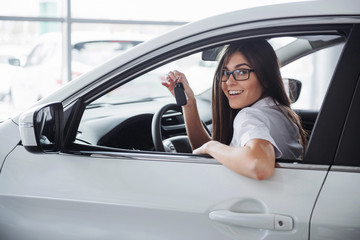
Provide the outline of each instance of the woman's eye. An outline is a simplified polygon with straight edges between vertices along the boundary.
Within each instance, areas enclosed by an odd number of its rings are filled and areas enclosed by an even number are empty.
[[[248,72],[245,70],[236,70],[236,74],[240,75],[244,75]]]

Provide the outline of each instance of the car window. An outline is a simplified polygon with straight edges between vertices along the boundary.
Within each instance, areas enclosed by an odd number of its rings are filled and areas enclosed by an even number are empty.
[[[281,73],[284,78],[290,78],[300,80],[302,84],[301,93],[298,100],[292,105],[292,108],[303,110],[313,110],[318,111],[320,108],[331,79],[335,69],[343,47],[343,44],[339,44],[328,48],[317,51],[294,61],[281,68]]]
[[[190,84],[196,96],[200,117],[211,133],[212,116],[211,111],[211,90],[214,73],[217,65],[216,61],[203,60],[202,52],[198,52],[168,63],[143,74],[140,74],[132,80],[114,89],[88,104],[81,119],[75,143],[88,144],[98,146],[114,147],[120,149],[155,151],[152,139],[152,119],[155,112],[164,105],[170,103],[175,103],[175,99],[161,83],[165,76],[170,71],[177,70],[185,73]],[[293,109],[300,110],[299,115],[306,131],[311,134],[316,118],[341,52],[344,45],[340,44],[332,45],[317,51],[306,52],[305,57],[295,56],[293,60],[286,59],[286,64],[280,69],[286,85],[289,79],[294,79],[300,81],[302,85],[298,100],[291,105]],[[186,135],[184,123],[177,115],[170,115],[163,120],[165,128],[169,130],[161,135],[164,139],[172,137]],[[284,38],[274,38],[269,40],[275,49],[282,49],[297,40],[294,36]],[[294,51],[291,46],[288,51]]]
[[[175,100],[171,94],[161,83],[167,73],[173,70],[177,70],[185,73],[190,84],[195,94],[199,96],[205,92],[210,90],[212,81],[216,66],[216,62],[206,62],[202,60],[201,53],[196,53],[164,65],[137,77],[133,80],[111,91],[89,104],[86,109],[81,120],[76,140],[76,143],[87,143],[93,145],[109,146],[124,149],[154,151],[154,146],[151,137],[151,128],[152,116],[159,108],[168,103],[175,102]],[[209,101],[199,100],[205,104],[202,110],[206,116],[205,122],[211,122],[210,105]],[[174,132],[165,133],[166,137],[184,133],[185,128],[183,126]]]

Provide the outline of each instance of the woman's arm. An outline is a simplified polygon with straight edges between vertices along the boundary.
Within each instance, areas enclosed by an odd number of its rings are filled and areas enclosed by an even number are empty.
[[[187,104],[181,108],[183,108],[184,118],[186,129],[192,149],[195,149],[201,146],[205,143],[211,140],[210,136],[209,136],[201,122],[197,107],[196,100],[193,92],[184,74],[180,72],[176,71],[171,71],[166,77],[165,81],[161,84],[168,88],[170,92],[174,95],[174,88],[176,81],[183,83],[184,89],[187,96]]]
[[[248,141],[245,146],[241,147],[234,147],[222,144],[216,141],[210,141],[205,144],[192,152],[195,154],[208,154],[210,155],[225,166],[234,171],[240,174],[253,179],[262,180],[268,178],[273,175],[275,164],[275,152],[274,147],[269,141],[261,139],[253,139]]]
[[[207,142],[211,140],[210,136],[208,134],[204,128],[204,127],[199,116],[195,98],[192,100],[189,99],[187,105],[183,106],[183,111],[187,134],[189,138],[192,149],[195,149],[200,147]]]

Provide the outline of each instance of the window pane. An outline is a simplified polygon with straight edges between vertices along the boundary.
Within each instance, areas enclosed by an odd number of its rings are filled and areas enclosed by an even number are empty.
[[[62,10],[62,0],[23,0],[13,0],[9,1],[0,1],[0,15],[5,16],[21,16],[42,17],[60,17]]]
[[[183,21],[188,22],[197,20],[216,15],[233,11],[236,9],[242,9],[293,1],[294,0],[273,0],[269,1],[265,0],[247,1],[229,0],[220,3],[215,1],[204,1],[184,0],[176,2],[167,0],[153,0],[149,1],[139,0],[126,1],[114,0],[71,0],[72,16],[76,18],[114,19],[121,20],[137,20],[160,21]]]
[[[299,98],[292,106],[293,109],[306,110],[320,110],[324,97],[338,61],[343,45],[343,44],[327,48],[301,58],[281,68],[281,73],[284,78],[291,78],[299,80],[302,82],[302,89]]]
[[[175,11],[164,11],[164,9],[173,9],[174,2],[165,0],[145,1],[139,1],[135,0],[131,1],[105,0],[95,0],[91,1],[77,0],[71,0],[72,16],[76,18],[112,19],[119,20],[137,20],[160,21],[189,21],[194,20],[195,17],[199,19],[199,15],[204,16],[214,15],[209,13],[210,7],[208,9],[204,9],[208,4],[202,5],[202,11],[199,12],[198,8],[194,6],[189,8],[187,3],[182,2],[178,4]],[[194,5],[197,2],[191,1],[191,4]],[[180,14],[185,13],[187,14]]]
[[[166,25],[158,25],[136,24],[113,24],[91,23],[73,23],[72,28],[73,34],[77,32],[91,32],[91,35],[100,37],[102,37],[98,35],[104,34],[108,36],[112,35],[116,37],[120,37],[124,35],[125,38],[132,38],[135,40],[139,40],[144,41],[169,31],[178,26]]]
[[[72,39],[71,39],[73,48],[72,51],[72,78],[79,76],[119,54],[139,44],[173,28],[175,26],[161,25],[136,25],[114,24],[104,24],[82,23],[74,23],[72,26]]]
[[[206,62],[202,60],[201,53],[197,53],[169,63],[139,76],[133,80],[115,89],[91,103],[87,107],[80,123],[77,137],[75,142],[81,144],[85,143],[97,145],[127,149],[154,151],[154,147],[151,136],[151,129],[152,115],[153,111],[168,103],[172,103],[176,101],[165,86],[160,83],[169,71],[177,70],[183,72],[186,76],[188,81],[194,92],[199,97],[197,102],[200,114],[204,115],[203,120],[208,124],[211,117],[210,99],[204,99],[203,92],[211,92],[213,77],[217,63],[215,62]],[[166,137],[173,136],[182,136],[186,129],[180,126],[179,129],[175,128],[165,133]],[[175,114],[174,118],[166,120],[166,124],[174,125],[176,122],[183,125],[182,117]],[[103,129],[95,136],[91,130],[95,129]]]

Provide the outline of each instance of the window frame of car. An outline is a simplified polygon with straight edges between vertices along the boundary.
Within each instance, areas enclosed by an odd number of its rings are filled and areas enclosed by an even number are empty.
[[[360,66],[360,48],[357,46],[360,38],[360,25],[356,24],[352,28],[341,55],[335,71],[329,86],[324,100],[315,124],[314,128],[317,131],[310,137],[309,146],[306,153],[306,157],[311,157],[311,163],[327,165],[331,165],[333,162],[339,146],[341,137],[343,133],[346,119],[357,84],[359,73],[359,69],[351,66]],[[321,141],[324,137],[334,139],[331,141]],[[346,85],[342,82],[346,79]],[[339,94],[341,97],[341,101],[339,101]],[[319,151],[319,149],[323,149],[326,151]],[[328,159],[326,160],[320,161],[320,159]]]
[[[359,144],[358,138],[360,134],[360,128],[359,124],[360,120],[360,113],[359,109],[360,103],[360,82],[359,79],[356,88],[356,92],[353,97],[350,109],[346,119],[345,127],[341,137],[341,140],[338,151],[335,158],[334,165],[338,166],[342,166],[342,168],[335,168],[336,170],[340,171],[360,172],[360,163],[358,155],[359,154],[358,150]]]
[[[124,65],[117,70],[106,75],[103,79],[111,79],[87,92],[80,98],[76,101],[72,102],[72,111],[65,111],[65,119],[68,119],[65,136],[65,152],[75,153],[90,154],[95,152],[122,153],[134,153],[136,152],[120,149],[114,149],[95,146],[79,146],[73,143],[80,120],[86,105],[106,92],[130,81],[138,76],[159,66],[174,60],[178,59],[207,48],[214,47],[242,39],[261,37],[288,36],[302,34],[307,34],[342,33],[346,35],[350,32],[349,38],[352,38],[351,31],[353,25],[347,24],[331,24],[298,25],[298,27],[290,26],[284,26],[268,28],[263,28],[244,31],[238,30],[225,34],[218,34],[212,38],[207,38],[194,42],[186,40],[184,44],[175,43],[178,47],[174,47],[170,45],[158,50],[162,53],[148,59],[144,55],[145,61],[138,60],[141,64],[127,63],[131,66]],[[325,124],[324,118],[337,112],[327,107],[322,107],[321,113],[316,122],[316,129],[312,135],[309,142],[315,146],[308,149],[302,164],[307,164],[330,165],[334,158],[336,150],[328,151],[324,148],[316,148],[321,145],[323,138],[327,141],[329,146],[337,146],[339,139],[339,131],[325,138],[326,126],[337,124],[341,119],[332,119]],[[339,63],[329,87],[334,89],[334,85],[339,85],[339,72],[345,72],[343,65]],[[340,63],[349,58],[349,52],[354,43],[348,39],[344,46],[343,53],[339,60]],[[334,90],[330,90],[332,94],[328,94],[323,101],[327,103],[333,101],[333,94]],[[142,152],[145,154],[157,154],[174,155],[171,153],[149,152]],[[185,155],[196,156],[191,154],[179,154]],[[228,28],[236,28],[234,25]],[[345,91],[349,91],[348,87]],[[138,150],[135,154],[139,154]],[[284,161],[280,159],[277,161]],[[223,31],[222,29],[217,31]],[[340,82],[340,88],[342,87]]]
[[[355,92],[352,97],[349,110],[347,114],[346,119],[344,125],[344,129],[341,136],[341,139],[337,153],[335,157],[334,165],[339,166],[343,166],[346,168],[337,168],[334,170],[339,170],[360,172],[360,164],[359,157],[357,157],[359,153],[358,151],[359,143],[358,139],[360,135],[360,124],[359,126],[360,118],[360,113],[359,109],[360,105],[360,71],[359,69],[357,82],[355,88]],[[354,54],[358,54],[358,57],[360,53],[360,46]],[[357,38],[360,40],[360,33]],[[359,64],[359,61],[356,62]]]

